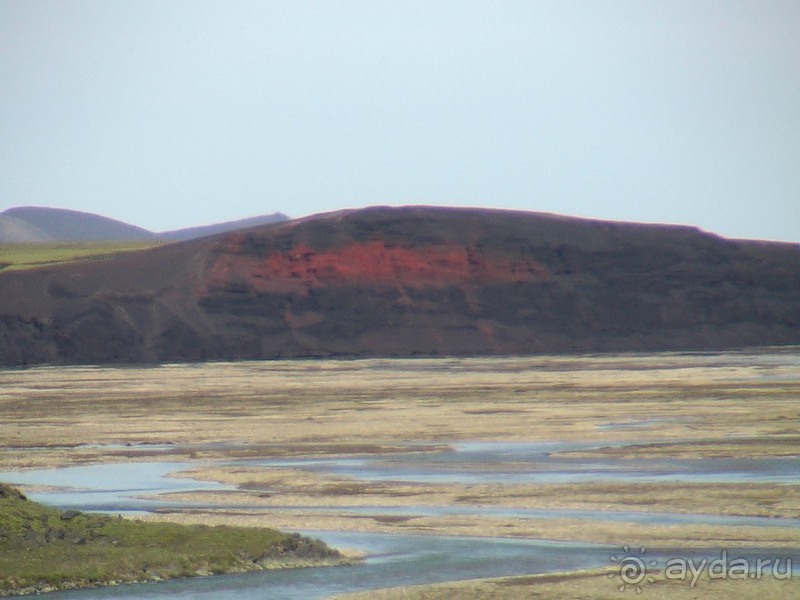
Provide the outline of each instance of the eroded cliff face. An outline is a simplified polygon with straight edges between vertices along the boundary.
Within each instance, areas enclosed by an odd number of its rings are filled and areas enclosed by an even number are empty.
[[[206,275],[207,291],[212,292],[235,286],[243,286],[258,293],[294,292],[303,293],[315,288],[338,286],[369,287],[373,286],[396,287],[441,287],[453,285],[482,285],[495,282],[520,283],[546,279],[548,271],[531,258],[490,257],[476,248],[450,243],[405,247],[379,240],[368,242],[353,242],[320,251],[304,243],[297,244],[285,251],[273,250],[260,254],[247,250],[247,236],[239,234],[224,241],[225,249],[212,263]]]
[[[157,361],[318,356],[406,356],[677,349],[715,349],[755,345],[800,344],[800,248],[796,245],[728,241],[690,228],[609,223],[518,212],[413,207],[368,209],[323,215],[97,261],[29,272],[0,274],[0,361],[6,364]]]

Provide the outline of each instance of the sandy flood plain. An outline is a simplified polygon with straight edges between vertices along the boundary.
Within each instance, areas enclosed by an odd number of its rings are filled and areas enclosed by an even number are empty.
[[[573,455],[625,458],[737,458],[792,459],[800,456],[800,351],[794,349],[724,354],[682,354],[427,360],[289,361],[117,368],[44,368],[0,371],[0,468],[7,470],[134,460],[185,460],[192,463],[191,477],[236,484],[235,490],[174,497],[220,506],[201,510],[170,510],[147,517],[184,522],[259,524],[281,528],[524,537],[661,547],[798,546],[800,532],[793,526],[766,527],[622,522],[600,518],[521,518],[470,514],[408,515],[396,510],[412,506],[451,506],[673,513],[800,518],[800,483],[615,482],[466,484],[368,481],[294,468],[253,468],[230,462],[235,459],[361,456],[406,451],[433,452],[458,441],[526,442],[592,442],[593,448]],[[330,509],[339,506],[371,508],[350,514]]]
[[[755,581],[736,579],[715,579],[702,575],[692,584],[686,581],[668,578],[662,571],[650,573],[650,577],[639,586],[619,584],[619,575],[609,568],[574,572],[479,580],[421,586],[413,586],[337,596],[335,600],[448,600],[454,598],[470,600],[528,600],[532,598],[552,600],[615,600],[625,597],[625,593],[650,600],[728,600],[761,600],[765,598],[787,599],[796,598],[800,587],[796,578],[780,579],[768,576]]]

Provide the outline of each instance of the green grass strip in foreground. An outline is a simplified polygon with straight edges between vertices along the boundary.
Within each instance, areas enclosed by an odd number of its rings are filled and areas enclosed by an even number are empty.
[[[14,488],[0,484],[0,594],[44,591],[215,574],[259,570],[270,568],[321,565],[343,562],[340,553],[317,540],[264,528],[242,528],[225,526],[181,525],[170,523],[144,522],[102,515],[57,510],[28,500]]]

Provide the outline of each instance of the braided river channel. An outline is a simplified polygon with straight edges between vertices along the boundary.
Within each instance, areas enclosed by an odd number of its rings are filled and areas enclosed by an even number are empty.
[[[48,597],[85,599],[108,598],[213,598],[224,599],[265,598],[321,598],[352,591],[476,578],[542,573],[607,566],[618,548],[601,544],[461,536],[413,535],[325,531],[301,531],[337,547],[359,550],[367,557],[362,565],[284,570],[54,593]],[[588,444],[542,443],[473,443],[456,444],[447,451],[325,460],[263,460],[235,461],[240,464],[270,468],[288,467],[342,474],[364,480],[443,481],[518,481],[649,480],[797,482],[800,471],[800,460],[637,460],[580,458],[576,459],[552,458],[550,452],[586,449]],[[18,484],[57,486],[60,490],[28,494],[32,499],[63,508],[131,515],[166,509],[231,509],[255,507],[158,500],[159,494],[220,489],[222,485],[167,476],[188,468],[191,464],[154,461],[0,473],[0,480]],[[344,512],[382,512],[396,515],[445,514],[484,514],[522,518],[571,517],[649,523],[702,523],[757,526],[800,526],[800,519],[707,515],[629,511],[586,511],[424,506],[383,507],[335,506],[325,510]],[[680,556],[715,557],[715,549],[682,551]],[[800,550],[779,555],[800,566]],[[738,556],[759,556],[767,552],[752,548]],[[648,559],[665,559],[669,553],[651,554]]]
[[[599,522],[647,527],[653,525],[744,527],[765,532],[800,528],[800,513],[790,507],[776,514],[701,511],[615,507],[453,502],[351,503],[345,495],[328,505],[297,500],[282,506],[280,493],[246,497],[239,485],[196,476],[197,470],[298,473],[312,481],[350,481],[360,485],[469,486],[649,485],[800,486],[800,454],[797,450],[795,391],[800,389],[800,351],[785,351],[692,356],[654,355],[612,358],[500,359],[488,363],[457,359],[326,363],[322,361],[155,367],[150,370],[100,369],[5,371],[5,409],[18,445],[7,443],[4,451],[20,457],[19,467],[6,461],[0,481],[21,485],[30,499],[61,508],[131,516],[203,511],[287,514],[313,510],[348,518],[379,515],[388,522],[420,518],[580,520],[590,529]],[[444,529],[413,532],[323,528],[310,525],[295,530],[365,556],[360,565],[278,570],[50,593],[52,599],[313,599],[372,589],[480,578],[549,573],[612,566],[621,547],[578,540],[540,539],[523,535],[449,535]],[[403,415],[407,438],[394,437],[391,452],[363,449],[344,452],[243,452],[261,439],[234,439],[240,413],[250,420],[252,431],[274,431],[274,448],[287,441],[301,422],[324,431],[354,433],[374,413],[373,429],[402,404],[406,388],[424,399]],[[55,432],[75,424],[91,433],[93,425],[83,414],[87,389],[102,388],[111,380],[123,391],[106,394],[108,404],[129,418],[118,418],[84,448],[63,442],[69,452],[136,453],[135,459],[73,461],[54,466],[23,462],[38,452],[54,452],[40,433],[43,422]],[[141,377],[155,378],[148,395],[176,378],[196,407],[195,423],[216,418],[215,426],[231,428],[196,442],[183,433],[182,405],[171,396],[158,406],[171,418],[162,427],[176,438],[137,430],[124,439],[122,424],[133,426],[150,409],[127,400]],[[662,564],[671,556],[718,558],[721,548],[697,546],[648,549],[647,560]],[[71,412],[61,421],[46,415],[28,424],[27,413],[11,411],[19,403],[52,402],[57,397]],[[751,544],[727,549],[744,558],[768,555],[800,567],[800,548],[775,550]],[[200,391],[210,389],[222,398],[233,379],[249,394],[221,403],[197,404]],[[722,443],[719,457],[693,453],[680,446],[685,439],[702,450],[711,438]],[[314,391],[317,411],[287,400],[306,388]],[[427,424],[413,421],[429,407],[443,434],[439,439]],[[466,424],[463,433],[447,428],[456,405]],[[752,448],[779,448],[771,452],[740,452],[723,444],[746,443]],[[354,404],[350,415],[329,397],[347,396]],[[230,371],[229,380],[204,379],[206,370]],[[483,425],[496,427],[497,436],[469,437]],[[761,385],[772,404],[753,409]],[[676,452],[635,452],[647,443]],[[585,421],[571,421],[570,402],[583,412]],[[545,409],[552,415],[553,430],[541,423]],[[348,380],[336,380],[335,370],[349,371]],[[715,422],[717,408],[731,423]],[[531,424],[526,439],[517,423]],[[695,395],[712,408],[699,410]],[[645,407],[637,414],[632,398]],[[483,397],[505,399],[490,405]],[[282,417],[290,409],[300,416]]]

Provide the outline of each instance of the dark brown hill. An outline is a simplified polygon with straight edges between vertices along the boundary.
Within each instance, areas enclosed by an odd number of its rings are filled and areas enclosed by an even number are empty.
[[[723,349],[744,346],[800,344],[800,245],[726,240],[688,227],[613,223],[523,212],[410,207],[365,209],[320,215],[98,260],[28,271],[0,273],[0,361],[4,364],[141,362],[313,356],[385,356],[476,355],[555,352]]]

